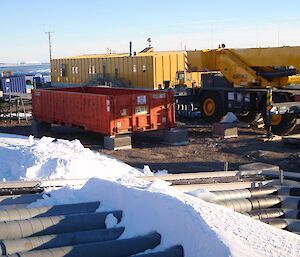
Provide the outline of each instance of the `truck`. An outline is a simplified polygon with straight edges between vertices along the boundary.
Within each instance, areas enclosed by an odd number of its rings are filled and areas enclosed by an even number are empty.
[[[201,85],[190,87],[186,85],[186,89],[178,91],[176,102],[178,106],[185,110],[199,110],[203,119],[209,123],[218,122],[229,112],[235,113],[239,120],[245,122],[250,123],[256,120],[258,116],[262,116],[268,131],[280,135],[284,135],[292,133],[299,122],[300,104],[299,100],[300,90],[299,86],[300,82],[300,47],[251,48],[245,49],[226,49],[224,45],[217,49],[202,51],[191,51],[187,53],[190,57],[188,68],[184,71],[178,72],[181,76],[181,81],[189,80],[193,73],[200,74],[201,78]],[[179,83],[181,89],[183,83]]]

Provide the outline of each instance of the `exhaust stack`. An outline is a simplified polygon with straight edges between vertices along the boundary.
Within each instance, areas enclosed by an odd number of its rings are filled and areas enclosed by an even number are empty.
[[[129,44],[129,56],[132,56],[132,41],[130,41]]]

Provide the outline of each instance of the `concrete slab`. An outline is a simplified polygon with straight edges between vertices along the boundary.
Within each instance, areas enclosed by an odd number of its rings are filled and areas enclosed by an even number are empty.
[[[165,130],[163,133],[163,140],[164,144],[175,146],[189,145],[188,137],[188,133],[187,129],[177,128],[173,128],[169,130]]]
[[[104,139],[104,148],[110,150],[117,150],[132,149],[132,139],[131,135],[120,135],[118,136],[105,136]]]
[[[234,138],[238,137],[238,129],[237,124],[227,123],[214,123],[212,129],[213,136],[217,137],[230,138]]]

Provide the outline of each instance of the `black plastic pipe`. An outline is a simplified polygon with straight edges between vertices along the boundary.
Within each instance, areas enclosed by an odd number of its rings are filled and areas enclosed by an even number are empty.
[[[84,213],[91,213],[96,211],[100,207],[100,202],[90,202],[86,203],[68,204],[63,205],[45,206],[38,207],[32,208],[19,208],[8,210],[0,210],[0,221],[6,221],[21,220],[33,218],[38,217],[55,216],[60,215],[64,215]]]
[[[152,249],[159,245],[161,241],[161,236],[158,232],[154,232],[147,235],[128,239],[118,240],[88,244],[79,245],[64,247],[55,248],[43,250],[33,251],[28,252],[9,255],[9,257],[65,257],[84,257],[82,256],[91,257],[122,257],[131,256],[135,254],[143,252],[148,249]]]
[[[61,215],[61,216],[44,217],[40,218],[34,218],[26,220],[4,222],[0,222],[0,240],[7,239],[17,239],[32,236],[38,236],[55,234],[97,229],[102,229],[106,228],[105,221],[107,215],[111,213],[120,221],[122,216],[122,211],[116,211],[112,212],[108,212],[87,214],[82,214],[66,216]]]
[[[93,230],[77,232],[65,233],[54,235],[48,235],[36,237],[31,237],[13,240],[6,240],[0,241],[0,255],[4,255],[13,254],[20,252],[25,252],[35,250],[39,250],[67,246],[82,244],[98,242],[105,241],[114,240],[120,237],[120,236],[124,231],[124,227],[120,227],[116,228],[97,230]]]

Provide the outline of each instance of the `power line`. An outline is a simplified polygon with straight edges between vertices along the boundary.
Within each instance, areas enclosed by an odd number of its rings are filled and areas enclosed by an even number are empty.
[[[51,37],[54,32],[53,31],[49,31],[44,33],[48,35],[49,47],[49,52],[50,62],[52,59],[52,48]]]

